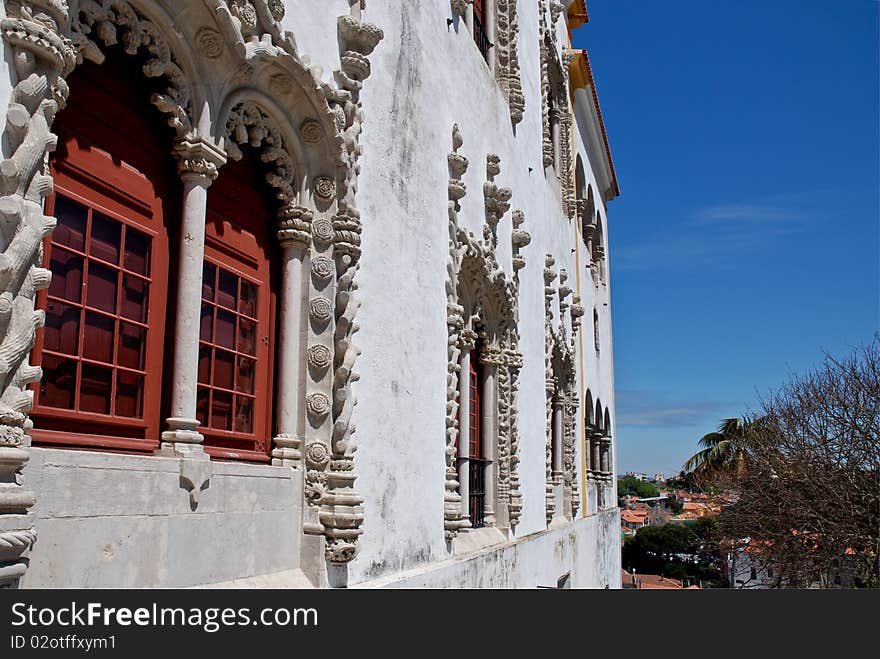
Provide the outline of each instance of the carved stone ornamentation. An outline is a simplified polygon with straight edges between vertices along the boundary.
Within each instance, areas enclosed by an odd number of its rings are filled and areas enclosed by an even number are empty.
[[[306,463],[309,468],[322,468],[329,464],[331,457],[330,451],[328,446],[322,442],[318,441],[314,441],[306,445],[304,456],[305,454]]]
[[[332,357],[330,349],[322,345],[312,345],[307,352],[307,357],[309,365],[316,369],[325,369],[329,367],[332,362]]]
[[[195,39],[198,50],[204,56],[209,59],[217,59],[223,54],[223,41],[219,32],[213,28],[207,27],[202,27],[196,32]]]
[[[567,316],[571,314],[571,325],[575,326],[575,316],[569,310],[577,306],[581,316],[584,312],[576,295],[574,305],[569,305],[567,298],[573,293],[567,282],[568,276],[564,268],[557,273],[554,269],[555,259],[548,253],[545,258],[544,278],[545,282],[545,376],[546,404],[546,497],[546,520],[548,524],[560,512],[573,519],[578,510],[580,500],[575,462],[577,418],[579,399],[575,364],[576,344],[573,336],[569,341],[566,329]],[[554,408],[557,404],[562,409],[562,453],[561,474],[554,473],[552,469],[553,460],[554,428],[553,420]],[[553,316],[554,299],[558,304],[560,316],[558,324],[554,329]],[[560,474],[562,487],[562,499],[558,500],[556,494]],[[558,278],[558,287],[554,288],[553,283]]]
[[[282,208],[279,214],[277,225],[277,238],[282,247],[288,245],[304,248],[308,246],[310,239],[313,214],[311,210],[301,206],[287,206]]]
[[[447,263],[447,403],[446,407],[444,527],[447,540],[451,541],[459,531],[470,527],[467,510],[462,501],[456,442],[460,429],[459,381],[461,352],[473,350],[479,337],[483,341],[478,359],[495,371],[497,419],[491,450],[496,465],[495,500],[497,519],[515,529],[521,514],[522,506],[517,469],[518,430],[516,401],[518,372],[522,362],[518,350],[518,278],[507,275],[496,261],[494,227],[509,207],[511,191],[496,185],[493,180],[500,172],[500,159],[490,154],[487,160],[487,182],[484,186],[487,222],[485,228],[486,240],[479,240],[458,225],[459,202],[466,192],[460,177],[467,171],[468,160],[458,152],[464,143],[458,125],[453,125],[452,151],[447,157],[449,171],[448,200],[449,255]],[[522,212],[516,217],[521,224]]]
[[[336,193],[336,185],[334,180],[329,177],[323,176],[321,177],[317,177],[314,181],[314,186],[315,194],[321,199],[325,201],[329,201],[333,199]]]
[[[454,16],[460,17],[464,17],[467,9],[468,5],[472,3],[472,0],[451,0],[450,3],[452,14]]]
[[[238,145],[247,144],[261,151],[260,156],[263,161],[271,166],[266,178],[267,182],[275,189],[277,198],[282,202],[282,206],[296,202],[296,185],[294,181],[295,172],[292,158],[284,143],[279,130],[274,121],[254,102],[247,101],[238,104],[232,109],[227,120],[225,130],[225,145],[228,156],[234,160],[240,160],[243,155]]]
[[[500,158],[494,154],[488,154],[487,159],[487,180],[484,184],[484,196],[486,224],[492,237],[491,250],[497,243],[497,226],[502,217],[510,207],[510,201],[512,197],[512,190],[507,187],[498,186],[494,181],[495,177],[500,173]]]
[[[307,407],[309,414],[317,418],[322,418],[326,416],[330,410],[330,404],[328,399],[323,393],[317,392],[306,397]]]
[[[312,234],[315,240],[321,243],[330,243],[333,241],[335,234],[332,220],[326,217],[321,217],[312,222]]]
[[[326,282],[332,277],[335,269],[332,260],[324,256],[317,256],[311,260],[311,264],[310,268],[313,277],[320,282]]]
[[[323,136],[323,130],[319,122],[312,119],[307,119],[300,125],[300,132],[303,142],[310,144],[314,144],[320,142]]]
[[[517,0],[496,0],[495,50],[496,56],[496,68],[495,75],[503,92],[507,97],[510,113],[511,121],[514,125],[519,123],[523,117],[525,105],[525,98],[523,94],[517,45],[519,26],[517,14]]]
[[[330,446],[333,458],[327,470],[327,492],[321,497],[319,518],[325,538],[325,559],[332,564],[344,564],[357,556],[363,518],[362,497],[355,492],[354,456],[357,446],[354,438],[355,428],[352,417],[356,403],[351,384],[358,379],[354,364],[360,352],[353,340],[358,327],[354,320],[360,307],[355,279],[359,266],[361,222],[356,200],[361,148],[359,141],[364,116],[360,93],[364,80],[370,75],[369,56],[384,36],[381,29],[363,20],[361,3],[352,2],[349,15],[340,16],[337,21],[337,36],[340,47],[340,68],[334,71],[335,89],[324,87],[328,98],[328,104],[336,119],[336,127],[340,135],[337,175],[333,187],[336,204],[336,214],[333,218],[334,240],[332,253],[336,268],[335,307],[333,314],[334,373],[332,383],[332,409],[333,421]]]
[[[321,297],[317,297],[311,301],[309,307],[310,317],[316,321],[327,321],[333,316],[333,310],[332,303],[327,298]]]

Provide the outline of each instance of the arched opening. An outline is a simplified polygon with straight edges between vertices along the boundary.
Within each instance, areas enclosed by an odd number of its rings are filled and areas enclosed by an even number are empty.
[[[216,457],[268,460],[272,435],[273,363],[278,280],[275,232],[276,205],[273,192],[265,181],[263,164],[252,149],[244,148],[241,160],[227,162],[208,192],[199,351],[197,413],[207,452]]]
[[[46,202],[46,213],[58,217],[57,227],[44,243],[44,265],[54,273],[49,290],[40,293],[36,304],[46,310],[46,323],[35,344],[34,363],[42,363],[43,377],[35,396],[33,438],[38,442],[102,446],[123,449],[151,450],[158,445],[163,369],[171,356],[164,346],[169,278],[170,244],[179,211],[180,183],[171,154],[171,132],[163,115],[149,102],[154,88],[139,69],[141,62],[114,47],[101,65],[85,62],[67,77],[70,93],[67,105],[54,122],[59,144],[49,161],[56,191]]]

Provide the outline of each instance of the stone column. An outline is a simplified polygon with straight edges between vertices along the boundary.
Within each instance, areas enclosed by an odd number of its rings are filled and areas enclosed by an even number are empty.
[[[610,443],[611,441],[609,436],[603,436],[601,440],[601,451],[600,464],[602,473],[607,476],[611,474],[610,455]]]
[[[600,443],[602,436],[601,432],[593,431],[591,438],[591,451],[592,455],[591,464],[591,470],[594,477],[598,476],[601,471],[600,454]]]
[[[495,386],[496,378],[496,365],[482,360],[481,354],[481,361],[484,366],[482,389],[482,425],[483,455],[488,461],[484,468],[484,520],[486,526],[495,526],[496,522],[495,502],[496,498],[497,462],[497,406]]]
[[[484,28],[489,44],[487,61],[490,71],[495,75],[496,59],[497,61],[495,44],[496,42],[496,0],[487,0],[484,4]]]
[[[304,402],[305,383],[303,357],[307,355],[309,367],[317,371],[326,370],[330,367],[332,358],[329,350],[313,347],[306,353],[305,347],[307,343],[306,281],[312,212],[302,207],[292,207],[281,210],[278,226],[277,237],[282,248],[278,354],[276,415],[277,435],[273,438],[272,464],[299,467],[301,463],[305,419]],[[328,281],[334,274],[333,262],[325,257],[318,257],[312,263],[313,277]]]
[[[204,437],[196,430],[201,421],[196,418],[198,364],[205,225],[208,188],[218,175],[218,167],[225,163],[225,155],[216,147],[203,140],[186,140],[176,145],[175,152],[183,185],[183,204],[179,245],[178,286],[174,354],[171,382],[171,416],[165,420],[170,429],[163,433],[159,454],[206,458],[202,444]]]
[[[551,113],[550,121],[551,127],[551,138],[553,146],[553,165],[557,175],[561,180],[567,174],[561,170],[561,149],[562,145],[561,116],[561,109],[554,107]]]
[[[469,414],[470,396],[469,384],[470,378],[470,349],[466,346],[462,348],[460,361],[459,390],[459,418],[458,451],[458,468],[461,502],[461,519],[469,521],[469,446],[470,418]]]
[[[563,435],[564,425],[563,402],[560,398],[556,398],[553,405],[553,422],[552,427],[553,439],[553,460],[554,468],[552,472],[552,477],[555,482],[560,481],[563,471]]]

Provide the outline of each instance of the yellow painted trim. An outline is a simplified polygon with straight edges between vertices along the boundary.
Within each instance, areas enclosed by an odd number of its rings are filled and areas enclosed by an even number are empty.
[[[586,453],[588,449],[586,445],[586,429],[584,421],[585,415],[585,379],[583,345],[583,326],[578,337],[578,352],[580,376],[580,387],[578,395],[580,400],[579,412],[581,419],[581,500],[580,517],[587,517],[587,476]],[[580,248],[579,229],[576,212],[573,222],[573,229],[576,269],[576,291],[583,305],[584,301],[581,293]],[[576,165],[577,161],[576,140],[576,121],[572,120],[569,138],[572,155],[569,174],[576,198],[577,192]],[[571,104],[572,117],[574,114],[574,99],[572,93]],[[569,33],[569,47],[571,46]]]

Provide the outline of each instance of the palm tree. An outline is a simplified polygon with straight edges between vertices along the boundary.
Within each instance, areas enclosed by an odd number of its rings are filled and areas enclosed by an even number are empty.
[[[745,453],[744,442],[763,418],[746,417],[742,418],[727,418],[722,421],[717,431],[706,434],[698,442],[703,448],[687,460],[682,469],[700,479],[706,480],[723,473],[741,474],[745,464]]]

